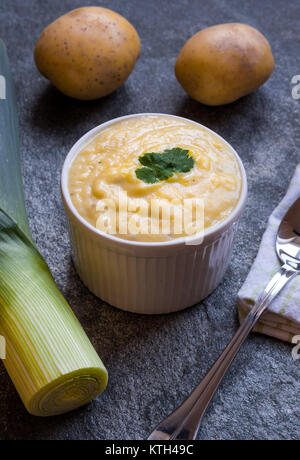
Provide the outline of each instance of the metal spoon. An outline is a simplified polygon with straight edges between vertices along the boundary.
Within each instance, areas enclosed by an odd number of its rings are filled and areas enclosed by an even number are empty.
[[[244,342],[250,333],[256,323],[274,299],[289,281],[300,273],[300,197],[289,210],[280,225],[277,236],[276,249],[279,258],[283,264],[278,272],[269,283],[225,350],[202,381],[193,391],[187,399],[176,410],[157,426],[148,439],[151,440],[194,440],[197,434],[201,420],[209,404],[217,390],[223,378]]]

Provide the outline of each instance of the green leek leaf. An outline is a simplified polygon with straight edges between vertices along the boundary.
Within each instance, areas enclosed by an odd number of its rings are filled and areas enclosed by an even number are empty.
[[[5,84],[6,100],[0,100],[0,196],[0,208],[10,215],[11,218],[17,222],[25,234],[30,237],[24,195],[21,168],[19,142],[18,118],[16,98],[8,59],[4,43],[0,39],[0,74],[5,78]]]

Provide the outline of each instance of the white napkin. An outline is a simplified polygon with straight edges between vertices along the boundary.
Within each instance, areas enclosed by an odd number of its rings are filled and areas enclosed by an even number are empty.
[[[278,228],[282,219],[290,207],[300,195],[300,163],[296,170],[286,195],[282,201],[272,214],[269,219],[268,225],[263,237],[258,254],[247,278],[238,295],[238,307],[241,323],[260,295],[272,277],[280,267],[280,263],[276,255],[275,246],[276,237]],[[258,332],[284,340],[293,343],[293,337],[300,335],[300,275],[288,284],[273,302],[257,324],[254,330]]]

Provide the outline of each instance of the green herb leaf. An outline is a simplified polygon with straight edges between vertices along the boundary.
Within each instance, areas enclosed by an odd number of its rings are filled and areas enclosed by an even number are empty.
[[[136,169],[136,175],[138,178],[146,183],[155,183],[159,181],[165,180],[173,176],[173,172],[185,173],[191,170],[194,165],[194,161],[193,157],[189,156],[189,150],[182,149],[178,147],[171,149],[165,149],[163,153],[157,153],[151,152],[139,157],[139,162],[145,167]]]
[[[155,174],[151,169],[147,167],[143,167],[136,170],[136,175],[138,178],[146,183],[153,183],[158,182],[158,179]]]
[[[184,150],[180,148],[172,148],[174,149],[164,151],[164,155],[167,156],[169,163],[172,164],[174,170],[178,172],[185,173],[189,171],[193,168],[194,164],[194,160],[190,155],[189,157],[189,152],[188,150]]]

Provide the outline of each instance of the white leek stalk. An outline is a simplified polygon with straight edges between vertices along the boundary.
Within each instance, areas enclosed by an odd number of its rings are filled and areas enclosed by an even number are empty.
[[[107,383],[107,372],[103,364],[68,304],[57,287],[47,265],[32,242],[27,221],[21,173],[18,134],[18,120],[15,96],[11,74],[4,44],[0,40],[0,74],[4,76],[6,81],[6,100],[0,100],[0,333],[6,340],[6,358],[3,362],[26,408],[31,414],[39,416],[52,416],[72,410],[88,402],[102,392]]]

